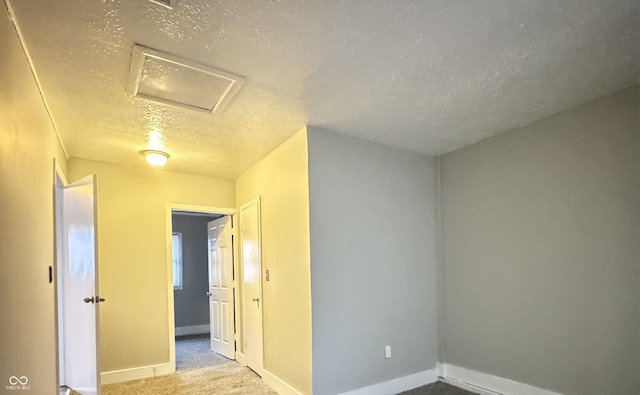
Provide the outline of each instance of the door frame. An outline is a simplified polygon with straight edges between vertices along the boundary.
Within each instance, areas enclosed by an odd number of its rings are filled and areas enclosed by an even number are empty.
[[[64,363],[65,359],[64,346],[63,329],[64,321],[62,316],[63,310],[61,304],[63,296],[59,288],[62,282],[59,278],[62,272],[58,270],[63,259],[61,245],[63,241],[61,239],[63,230],[62,226],[62,222],[64,198],[62,190],[68,185],[68,181],[64,172],[58,160],[54,159],[53,179],[54,225],[54,248],[53,271],[52,277],[54,286],[55,326],[56,352],[56,388],[58,392],[64,377]]]
[[[168,317],[167,321],[170,358],[170,371],[175,373],[176,369],[175,344],[175,310],[174,299],[173,274],[172,251],[171,253],[173,227],[172,220],[172,215],[173,211],[179,211],[194,212],[208,214],[221,214],[231,216],[235,229],[238,218],[236,208],[226,208],[210,206],[196,205],[176,203],[168,203],[165,208],[166,222],[166,230],[167,276],[166,280],[167,284],[168,295],[167,299],[168,305]],[[233,283],[235,296],[234,309],[235,324],[237,329],[239,322],[238,316],[239,306],[238,283],[239,279],[238,264],[238,241],[237,232],[235,237],[233,237],[233,248],[234,272],[235,274]],[[240,357],[240,353],[236,350],[236,360],[241,363],[244,364]]]

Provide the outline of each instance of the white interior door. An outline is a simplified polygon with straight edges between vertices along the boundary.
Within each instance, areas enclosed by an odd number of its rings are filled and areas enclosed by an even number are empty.
[[[234,290],[233,286],[234,278],[233,266],[232,227],[232,221],[231,216],[225,216],[208,223],[209,255],[208,269],[209,273],[209,300],[211,349],[216,352],[230,359],[235,359],[234,320]]]
[[[261,376],[263,367],[263,321],[262,309],[263,305],[261,285],[262,274],[261,265],[260,215],[260,199],[255,199],[240,208],[240,219],[242,235],[243,284],[244,312],[245,354],[247,365]]]
[[[62,236],[59,241],[62,251],[58,269],[62,304],[61,314],[64,358],[62,369],[63,385],[67,385],[83,395],[96,395],[100,393],[100,382],[98,368],[98,310],[99,302],[104,300],[98,296],[98,281],[96,235],[95,174],[64,187],[62,197]]]

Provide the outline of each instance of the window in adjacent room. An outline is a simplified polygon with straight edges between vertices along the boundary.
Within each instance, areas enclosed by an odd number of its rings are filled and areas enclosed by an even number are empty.
[[[179,232],[172,232],[172,251],[173,273],[173,281],[174,289],[181,290],[183,286],[183,271],[182,248],[182,234]]]

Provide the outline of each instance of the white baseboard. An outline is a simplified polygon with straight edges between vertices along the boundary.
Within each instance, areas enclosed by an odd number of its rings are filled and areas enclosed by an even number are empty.
[[[302,395],[301,393],[279,378],[267,370],[263,368],[262,375],[262,379],[266,384],[280,395]]]
[[[440,380],[448,384],[483,395],[561,395],[561,394],[504,378],[447,364],[438,364],[439,373],[441,377]]]
[[[247,366],[246,360],[246,356],[238,351],[236,353],[236,361],[242,365],[243,366]]]
[[[438,372],[436,368],[402,377],[365,387],[343,393],[340,395],[391,395],[422,386],[433,383],[438,381]]]
[[[113,371],[103,372],[101,374],[101,384],[109,384],[145,378],[170,374],[175,372],[175,366],[170,363],[166,363],[164,364],[152,365],[133,368]]]
[[[197,335],[198,334],[206,334],[210,333],[210,324],[205,324],[203,325],[199,325],[179,327],[175,327],[175,336]]]

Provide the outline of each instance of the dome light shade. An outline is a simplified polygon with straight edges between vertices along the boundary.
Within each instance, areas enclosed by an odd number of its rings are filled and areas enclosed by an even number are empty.
[[[141,152],[142,154],[150,165],[158,167],[164,166],[167,162],[169,156],[166,152],[154,150],[146,150]]]

